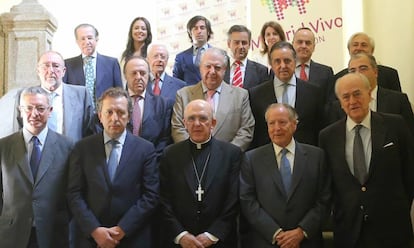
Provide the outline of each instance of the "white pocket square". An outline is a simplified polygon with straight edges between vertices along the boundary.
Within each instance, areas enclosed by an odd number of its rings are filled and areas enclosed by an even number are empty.
[[[389,143],[383,146],[383,148],[390,147],[388,146],[392,146],[395,144],[392,142]]]

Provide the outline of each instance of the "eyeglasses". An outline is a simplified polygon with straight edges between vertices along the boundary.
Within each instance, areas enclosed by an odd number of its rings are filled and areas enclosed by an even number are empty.
[[[53,71],[60,71],[63,67],[63,66],[57,63],[43,63],[45,64],[40,64],[39,67],[41,70],[46,71],[50,68],[52,68]]]
[[[21,107],[20,105],[20,110],[22,110],[26,112],[27,113],[32,113],[35,109],[37,113],[42,114],[46,112],[46,110],[50,109],[50,106],[45,106],[41,105],[35,106],[28,105],[26,106],[22,105]]]

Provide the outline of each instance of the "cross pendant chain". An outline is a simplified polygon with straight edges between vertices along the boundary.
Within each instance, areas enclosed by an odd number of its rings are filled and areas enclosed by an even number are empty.
[[[198,197],[198,201],[201,202],[202,200],[202,195],[204,194],[204,190],[202,188],[200,184],[199,183],[198,188],[195,192],[196,193]]]

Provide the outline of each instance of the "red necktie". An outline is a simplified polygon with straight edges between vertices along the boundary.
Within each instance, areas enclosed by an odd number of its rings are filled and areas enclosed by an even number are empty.
[[[134,103],[132,116],[133,126],[133,134],[137,136],[139,136],[141,123],[141,110],[139,105],[139,101],[143,98],[140,96],[134,96]]]
[[[235,61],[235,65],[236,65],[233,76],[232,83],[234,86],[243,88],[242,76],[241,67],[241,62],[239,61]]]
[[[304,81],[308,81],[308,79],[305,69],[306,65],[305,64],[301,64],[300,77],[300,79]]]
[[[159,95],[160,95],[161,88],[160,90],[159,83],[160,79],[161,78],[157,77],[154,79],[154,83],[153,94],[158,96]]]

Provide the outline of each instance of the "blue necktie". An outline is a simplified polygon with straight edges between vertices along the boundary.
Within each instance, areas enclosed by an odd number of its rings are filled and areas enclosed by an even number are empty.
[[[85,70],[85,85],[91,98],[92,98],[93,106],[95,106],[95,76],[94,69],[92,61],[93,57],[92,56],[88,56],[84,58]]]
[[[31,140],[33,144],[32,153],[31,152],[30,162],[31,172],[32,170],[33,179],[37,178],[36,177],[37,172],[41,156],[41,152],[39,138],[38,140],[37,136],[32,136]]]
[[[116,140],[112,140],[110,141],[109,141],[111,145],[111,150],[108,161],[108,173],[110,177],[111,181],[113,181],[118,164],[119,160],[119,150],[118,148],[120,143]]]
[[[282,178],[285,190],[285,191],[288,195],[290,189],[291,181],[291,169],[289,161],[286,155],[288,151],[285,147],[281,152],[282,154],[281,158],[280,171]]]

